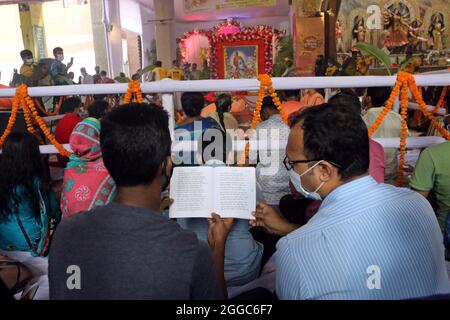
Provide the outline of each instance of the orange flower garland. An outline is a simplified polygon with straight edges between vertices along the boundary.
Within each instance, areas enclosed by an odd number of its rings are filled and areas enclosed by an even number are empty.
[[[370,127],[368,131],[369,133],[369,137],[372,137],[373,135],[377,130],[383,121],[384,119],[391,110],[394,104],[396,97],[397,97],[401,87],[401,84],[398,80],[394,88],[379,117],[374,123],[371,128]]]
[[[129,81],[129,85],[126,93],[123,100],[123,104],[127,104],[132,102],[133,95],[134,95],[137,102],[142,103],[143,99],[141,87],[139,81],[135,80]]]
[[[402,120],[401,121],[400,146],[399,154],[400,154],[399,160],[399,164],[397,178],[397,186],[401,187],[404,183],[404,172],[406,160],[406,149],[408,130],[407,122],[408,110],[408,78],[402,76],[404,75],[399,75],[399,79],[402,83],[400,102],[401,102],[401,112],[400,112]]]
[[[39,116],[34,104],[33,100],[29,97],[27,85],[23,84],[16,89],[16,95],[14,99],[11,117],[10,118],[6,129],[4,133],[0,139],[0,145],[2,145],[7,137],[11,132],[11,130],[16,120],[17,112],[19,108],[19,104],[22,104],[22,109],[23,107],[25,121],[27,125],[27,129],[30,133],[34,133],[34,128],[32,122],[32,118],[34,118],[49,141],[54,145],[61,155],[68,157],[72,154],[66,150],[62,145],[57,142],[55,138],[46,125],[43,119]]]
[[[264,98],[266,95],[266,89],[268,94],[271,96],[273,102],[280,112],[284,122],[288,124],[288,116],[281,109],[281,102],[278,96],[273,87],[271,77],[267,74],[261,74],[257,77],[260,82],[260,86],[252,121],[251,128],[255,130],[257,126],[261,120],[261,111]],[[248,158],[249,154],[250,146],[248,142],[245,146],[244,153],[239,163],[241,165],[245,164]]]
[[[10,118],[9,118],[7,126],[3,134],[0,138],[0,146],[2,146],[4,142],[11,132],[12,129],[16,121],[17,113],[19,109],[19,99],[17,95],[16,95],[13,100],[12,110]]]
[[[59,114],[61,109],[64,98],[62,95],[59,100],[58,105],[55,111],[53,112],[47,112],[40,102],[39,99],[34,99],[35,106],[37,106],[37,108],[47,116],[54,116]]]
[[[406,162],[406,149],[407,133],[408,129],[407,124],[408,100],[408,89],[410,90],[419,105],[422,112],[426,117],[430,119],[432,125],[439,130],[439,132],[445,139],[450,140],[450,133],[434,118],[434,112],[429,112],[425,103],[423,100],[421,92],[417,86],[413,75],[405,72],[400,72],[397,77],[397,81],[389,99],[380,115],[368,132],[371,138],[381,124],[385,117],[392,108],[395,99],[401,90],[401,116],[402,118],[400,140],[400,158],[398,171],[397,184],[399,186],[403,186],[404,180],[404,166]],[[441,97],[443,101],[442,96],[446,97],[443,93]]]
[[[437,113],[442,106],[444,102],[444,100],[446,96],[448,91],[448,87],[444,87],[439,100],[435,108],[432,113],[433,115]]]
[[[410,90],[420,107],[424,115],[430,120],[432,125],[439,131],[440,135],[446,139],[446,140],[450,140],[450,133],[444,128],[442,126],[435,118],[433,113],[429,112],[425,103],[423,100],[421,95],[417,87],[416,83],[415,78],[411,76],[408,81]]]

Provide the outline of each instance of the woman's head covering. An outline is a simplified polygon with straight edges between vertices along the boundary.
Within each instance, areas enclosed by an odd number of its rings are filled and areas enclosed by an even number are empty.
[[[87,118],[79,123],[74,129],[70,137],[70,146],[74,154],[70,158],[69,167],[71,162],[76,161],[74,162],[82,161],[84,162],[96,160],[102,156],[101,152],[100,143],[100,123],[98,119],[92,118]]]

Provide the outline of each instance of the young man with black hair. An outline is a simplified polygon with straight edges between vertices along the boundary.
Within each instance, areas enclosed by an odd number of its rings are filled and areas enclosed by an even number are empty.
[[[219,124],[212,118],[208,117],[204,118],[201,116],[201,112],[205,104],[204,96],[198,92],[184,92],[181,97],[181,103],[183,111],[186,117],[175,130],[175,141],[189,141],[196,142],[204,132],[210,129],[216,129],[221,130],[220,124]],[[175,165],[198,165],[198,162],[194,152],[185,153],[183,152],[179,152],[174,159]]]
[[[199,241],[193,233],[181,229],[176,222],[170,221],[160,213],[161,193],[169,184],[172,170],[170,133],[168,127],[168,114],[158,106],[143,104],[128,104],[112,111],[101,121],[101,147],[105,165],[116,184],[118,191],[113,203],[75,216],[60,224],[54,235],[49,260],[50,299],[160,299],[177,300],[200,299],[221,299],[226,291],[221,292],[220,283],[225,291],[223,275],[223,257],[226,239],[234,219],[221,219],[215,214],[209,222],[208,242],[214,255],[204,242]],[[66,272],[71,265],[80,269],[79,287],[68,287],[70,274]]]
[[[268,206],[259,203],[253,223],[275,234],[286,235],[277,243],[276,262],[276,291],[280,299],[371,299],[410,299],[450,293],[450,283],[446,268],[442,235],[432,208],[424,198],[410,190],[397,188],[386,184],[379,184],[368,174],[369,164],[369,141],[366,126],[361,117],[347,107],[325,104],[306,110],[293,119],[284,162],[296,190],[308,198],[323,201],[317,214],[304,226],[300,228],[288,222]]]
[[[53,49],[53,53],[55,61],[52,64],[50,70],[52,76],[54,80],[56,85],[68,85],[75,84],[68,77],[68,71],[72,66],[74,61],[73,56],[67,66],[63,63],[64,57],[64,52],[61,47],[57,47]]]
[[[283,160],[286,154],[280,150],[269,151],[259,151],[259,162],[256,168],[256,174],[258,186],[260,188],[262,196],[267,204],[274,206],[278,206],[282,197],[290,193],[289,188],[289,177],[288,173],[283,165]],[[256,128],[257,137],[261,141],[266,141],[269,143],[268,147],[276,148],[280,146],[283,141],[286,141],[289,135],[289,128],[284,122],[271,97],[267,96],[263,100],[261,111],[261,117],[262,121]]]
[[[30,50],[25,49],[20,52],[20,55],[23,62],[23,64],[20,69],[20,75],[22,75],[29,79],[33,78],[34,67],[35,67],[34,63],[33,54]]]
[[[372,87],[367,89],[367,97],[370,107],[366,114],[362,117],[368,128],[369,128],[374,124],[383,110],[385,104],[390,96],[392,89],[388,87]],[[399,138],[401,131],[401,116],[397,113],[393,111],[390,111],[372,137],[373,138]],[[391,184],[395,185],[398,169],[398,150],[394,148],[385,148],[384,151],[386,165],[385,182]]]

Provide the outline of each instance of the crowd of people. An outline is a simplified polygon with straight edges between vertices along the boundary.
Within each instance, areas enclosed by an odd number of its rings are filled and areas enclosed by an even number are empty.
[[[242,292],[255,299],[269,296],[274,299],[417,299],[450,294],[450,285],[445,248],[449,249],[450,173],[450,141],[425,149],[421,154],[407,188],[394,187],[398,165],[398,149],[387,149],[368,137],[368,130],[377,119],[389,97],[392,88],[369,88],[362,97],[353,89],[340,90],[327,101],[319,90],[291,90],[281,93],[284,100],[280,110],[270,96],[263,98],[259,123],[252,138],[267,141],[271,150],[250,154],[256,169],[257,206],[251,221],[221,217],[218,211],[209,218],[168,219],[167,210],[174,202],[166,196],[174,166],[237,166],[237,157],[231,143],[242,130],[233,113],[233,97],[227,93],[186,92],[181,95],[182,116],[176,126],[174,141],[191,141],[198,144],[198,151],[172,153],[168,113],[158,104],[133,103],[113,108],[101,96],[88,105],[79,97],[73,96],[64,100],[55,133],[58,143],[69,144],[73,153],[68,159],[60,155],[53,164],[39,153],[39,137],[27,132],[12,132],[3,145],[0,161],[0,248],[4,262],[9,252],[24,251],[36,257],[48,257],[49,298],[54,299],[208,299],[239,298]],[[63,49],[54,48],[55,59],[50,66],[44,63],[34,66],[32,52],[22,51],[23,64],[19,74],[34,79],[38,68],[40,84],[68,84],[74,81],[69,71],[73,60],[65,66]],[[398,113],[391,111],[372,138],[400,137],[401,119]],[[172,69],[167,70],[157,61],[150,80],[157,81],[169,77],[175,80],[185,79],[186,74],[174,60]],[[82,67],[80,84],[128,82],[124,73],[112,80],[98,68],[92,76]],[[10,294],[19,292],[26,267],[16,264],[19,275],[16,281],[0,278]],[[81,288],[68,286],[68,267],[75,266],[82,270]],[[51,178],[49,165],[64,168],[63,181],[57,181]],[[192,66],[188,79],[198,78],[198,70]],[[289,115],[289,125],[283,119],[279,110]],[[219,138],[213,141],[204,138],[212,133]],[[450,130],[450,117],[443,121]]]
[[[30,50],[25,49],[20,52],[20,57],[23,63],[19,70],[15,70],[10,86],[15,87],[23,83],[32,86],[70,85],[77,84],[98,84],[121,83],[127,83],[131,80],[150,81],[158,81],[167,78],[174,80],[198,80],[202,79],[202,72],[198,70],[196,64],[186,64],[181,66],[179,60],[174,60],[170,68],[164,68],[161,61],[155,61],[151,67],[146,70],[137,70],[129,79],[124,72],[120,72],[114,79],[109,77],[107,71],[101,70],[99,66],[94,67],[95,71],[93,75],[89,74],[85,67],[80,68],[80,77],[76,80],[74,72],[70,71],[74,62],[73,56],[66,65],[63,61],[65,60],[64,51],[60,46],[53,49],[53,58],[48,58],[35,61],[33,54]]]

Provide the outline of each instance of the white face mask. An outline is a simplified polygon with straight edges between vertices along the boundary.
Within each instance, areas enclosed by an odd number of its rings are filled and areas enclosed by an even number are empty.
[[[56,58],[57,60],[61,62],[62,61],[64,60],[64,54],[58,54]]]
[[[293,169],[289,171],[290,180],[294,186],[296,190],[300,193],[306,198],[313,200],[320,201],[322,200],[322,197],[317,193],[322,187],[325,183],[326,182],[322,182],[318,188],[313,192],[308,192],[310,191],[305,190],[301,182],[301,177],[305,175],[309,172],[311,171],[323,161],[320,161],[317,163],[302,174],[301,175],[299,174]]]
[[[32,65],[34,61],[33,59],[26,59],[25,62],[26,65]]]

